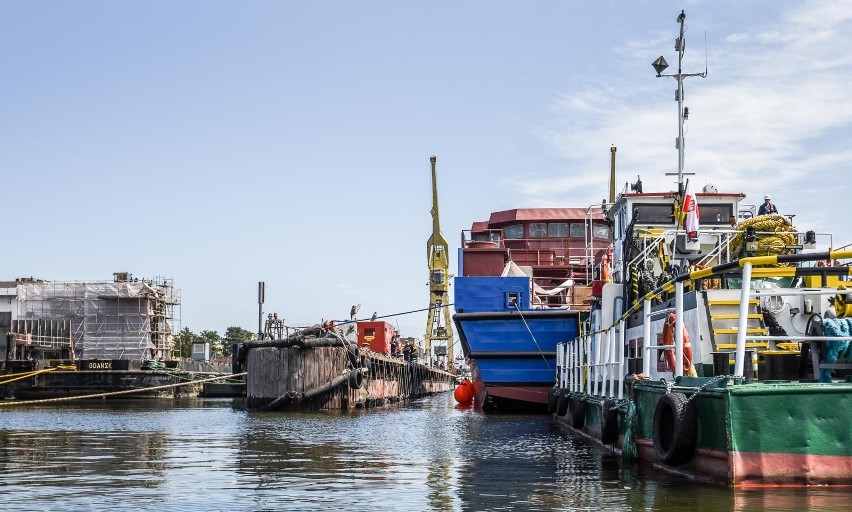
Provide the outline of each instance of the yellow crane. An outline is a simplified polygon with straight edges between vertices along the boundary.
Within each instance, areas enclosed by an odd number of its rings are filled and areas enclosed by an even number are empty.
[[[453,347],[453,333],[449,307],[449,277],[448,244],[440,230],[437,188],[436,167],[436,156],[430,157],[431,165],[432,193],[433,202],[431,213],[433,221],[433,232],[427,242],[427,258],[429,270],[430,303],[425,338],[425,350],[428,364],[432,364],[432,347],[435,343],[434,356],[447,356],[447,369],[452,370],[454,362]]]

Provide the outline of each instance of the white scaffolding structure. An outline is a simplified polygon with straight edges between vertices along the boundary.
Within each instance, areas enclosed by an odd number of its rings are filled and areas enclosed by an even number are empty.
[[[12,332],[36,348],[67,344],[71,358],[96,359],[163,360],[171,358],[172,339],[179,322],[175,315],[175,306],[180,304],[180,293],[174,287],[171,279],[159,277],[149,280],[130,279],[127,273],[118,273],[113,281],[66,282],[35,280],[19,280],[17,284],[17,314],[12,323]]]

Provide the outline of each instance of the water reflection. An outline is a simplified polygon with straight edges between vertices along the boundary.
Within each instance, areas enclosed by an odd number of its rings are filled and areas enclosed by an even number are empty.
[[[742,491],[694,483],[629,463],[555,427],[543,416],[485,416],[475,411],[454,408],[449,393],[396,408],[348,413],[250,413],[228,400],[89,402],[60,407],[0,408],[0,490],[5,508],[24,510],[90,509],[189,510],[309,510],[326,509],[471,511],[488,510],[835,510],[845,508],[852,496],[851,490],[823,489],[779,489]]]

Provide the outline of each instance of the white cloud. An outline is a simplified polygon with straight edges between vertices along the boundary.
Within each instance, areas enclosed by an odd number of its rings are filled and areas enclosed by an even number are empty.
[[[784,213],[798,213],[797,221],[831,226],[835,231],[847,228],[828,204],[846,178],[852,159],[852,152],[847,147],[852,137],[852,97],[847,92],[852,82],[852,56],[845,50],[852,47],[852,2],[807,2],[767,21],[752,33],[738,27],[714,46],[708,79],[690,78],[685,81],[685,103],[692,112],[686,126],[686,171],[696,171],[696,182],[712,181],[721,190],[745,191],[751,198],[771,193]],[[603,83],[587,84],[584,90],[564,92],[555,103],[566,126],[544,134],[560,155],[578,169],[590,169],[569,177],[541,177],[539,181],[527,180],[517,188],[531,200],[581,206],[604,194],[609,170],[596,165],[614,142],[619,148],[619,182],[632,181],[641,173],[646,191],[673,189],[673,179],[663,173],[676,171],[677,155],[673,142],[677,132],[674,79],[667,79],[665,90],[649,76],[635,77],[640,86],[606,87]],[[615,53],[646,59],[668,49],[668,44],[655,45],[663,39],[654,34],[652,40],[623,43]],[[702,20],[691,18],[693,31]],[[685,65],[684,72],[696,71]],[[664,42],[677,35],[673,31]]]

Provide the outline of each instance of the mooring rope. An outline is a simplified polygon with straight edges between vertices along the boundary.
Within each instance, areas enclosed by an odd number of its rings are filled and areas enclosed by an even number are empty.
[[[76,366],[66,365],[59,365],[59,366],[26,372],[13,374],[4,375],[4,377],[15,377],[7,380],[0,381],[0,385],[4,385],[8,383],[27,378],[36,376],[43,373],[59,370],[76,370]]]
[[[522,313],[517,304],[514,305],[519,314],[527,330],[535,344],[546,365],[549,371],[551,369],[550,365],[546,357],[540,347],[534,335],[528,325]]]
[[[229,374],[191,381],[157,386],[145,388],[137,388],[125,390],[84,395],[33,400],[15,401],[0,401],[0,406],[25,405],[77,400],[81,399],[98,398],[145,392],[184,386],[191,384],[201,383],[235,377],[245,376],[248,372],[233,374]]]

